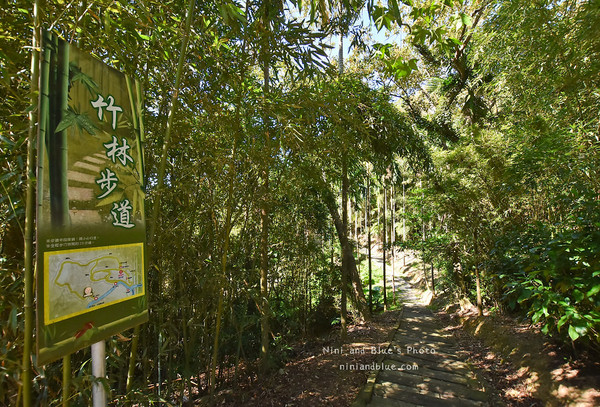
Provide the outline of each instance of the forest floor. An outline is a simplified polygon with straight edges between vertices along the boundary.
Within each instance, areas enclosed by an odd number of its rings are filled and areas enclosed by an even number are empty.
[[[440,295],[432,302],[431,307],[447,331],[454,335],[463,351],[466,361],[471,364],[488,384],[487,388],[491,391],[491,405],[524,407],[559,406],[587,407],[600,406],[600,360],[585,352],[576,353],[544,336],[538,328],[511,316],[493,315],[477,316],[476,310],[468,303],[459,305],[453,300]],[[347,364],[371,364],[379,356],[372,353],[371,348],[386,347],[398,325],[401,311],[395,310],[375,315],[372,321],[349,323],[347,343],[340,347],[340,332],[338,326],[324,336],[303,340],[292,346],[288,360],[280,369],[265,377],[258,378],[256,374],[240,374],[246,378],[235,387],[224,390],[218,394],[216,405],[229,406],[283,407],[290,406],[349,406],[365,383],[370,371],[341,370]],[[415,286],[422,288],[423,300],[428,303],[432,293],[425,289],[421,264],[415,258],[407,257],[406,264],[398,274]]]
[[[468,353],[468,361],[477,369],[492,391],[493,405],[522,407],[561,406],[593,407],[600,406],[600,361],[587,352],[576,353],[542,334],[537,327],[508,316],[490,316],[478,317],[475,309],[451,312],[443,309],[436,312],[448,332],[452,332],[463,350]]]
[[[230,406],[269,407],[300,406],[304,407],[325,406],[349,406],[365,383],[370,370],[345,370],[349,364],[368,365],[375,361],[378,355],[372,352],[372,348],[387,348],[391,335],[398,326],[400,311],[389,311],[373,317],[372,321],[349,323],[348,328],[348,336],[344,345],[340,345],[340,329],[337,327],[324,336],[302,341],[292,347],[290,360],[277,371],[264,378],[258,378],[254,375],[233,389],[226,390],[220,393],[216,405]]]

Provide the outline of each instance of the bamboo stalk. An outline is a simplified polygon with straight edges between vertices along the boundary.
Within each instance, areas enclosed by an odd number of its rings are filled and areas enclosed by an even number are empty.
[[[71,379],[71,359],[70,355],[63,356],[63,379],[62,388],[63,392],[62,397],[62,407],[69,407],[69,399]]]
[[[424,207],[425,203],[424,198],[424,192],[422,184],[422,180],[420,178],[419,183],[419,187],[421,190],[421,197],[422,201],[421,206],[421,213],[422,233],[421,246],[422,250],[421,257],[422,262],[424,279],[426,288],[428,288],[429,283],[428,282],[428,278],[426,270],[425,257],[424,259],[425,247],[425,228]]]
[[[68,130],[66,129],[59,133],[59,143],[57,147],[61,165],[60,182],[60,208],[62,227],[68,226],[70,222],[69,215],[69,208],[68,185],[67,175],[68,161]],[[58,103],[60,111],[60,118],[59,123],[62,121],[68,108],[69,88],[69,74],[70,66],[69,62],[70,56],[70,44],[64,41],[60,41],[58,53],[59,57],[59,71],[58,82],[59,86]]]
[[[160,203],[164,186],[164,175],[166,171],[166,164],[168,156],[168,152],[171,142],[171,134],[174,116],[176,111],[183,64],[189,39],[189,35],[191,23],[195,2],[194,0],[189,0],[185,27],[176,72],[175,81],[167,122],[158,174],[155,202],[153,208],[149,231],[149,243],[152,242],[154,235],[158,218]]]
[[[56,133],[55,130],[62,120],[68,107],[69,79],[69,44],[59,40],[57,36],[52,36],[53,48],[52,59],[56,61],[57,71],[50,71],[52,82],[49,95],[51,102],[50,124],[48,128],[49,153],[50,203],[51,221],[53,228],[62,229],[69,224],[69,210],[67,176],[68,147],[67,142],[67,129]]]
[[[388,307],[387,300],[387,285],[386,262],[386,248],[387,240],[386,242],[387,234],[387,224],[386,220],[387,204],[387,196],[386,181],[384,176],[382,180],[383,188],[383,203],[382,207],[383,213],[382,245],[383,261],[383,290],[384,308],[387,312]]]
[[[396,285],[395,262],[395,245],[396,239],[395,218],[396,214],[395,209],[395,204],[394,183],[392,183],[391,188],[390,194],[391,196],[390,200],[391,212],[391,227],[390,240],[392,252],[391,251],[392,259],[392,283],[393,303],[395,306],[396,302]]]
[[[166,170],[166,165],[171,139],[171,133],[174,115],[177,108],[177,103],[182,69],[188,43],[191,23],[195,4],[195,0],[189,0],[188,7],[186,13],[186,22],[176,71],[175,82],[168,115],[167,124],[157,179],[156,195],[148,231],[148,264],[150,264],[151,251],[158,218],[160,205],[164,184],[164,177]],[[135,360],[140,333],[140,328],[138,324],[134,329],[128,373],[127,386],[128,391],[132,388],[133,378],[135,368]],[[161,272],[159,269],[157,278],[159,282],[159,288],[160,290]],[[159,321],[163,320],[159,307]],[[160,332],[160,325],[157,330]]]
[[[221,273],[220,277],[225,281],[227,262],[227,254],[229,246],[232,212],[233,189],[235,172],[235,160],[237,149],[237,137],[235,138],[229,169],[229,178],[228,195],[226,213],[226,220],[224,228],[224,236],[223,249],[221,261]],[[211,360],[210,380],[209,387],[212,395],[216,387],[216,366],[218,358],[219,341],[221,322],[224,305],[223,284],[220,287],[220,294],[218,300],[215,331],[213,347],[213,352]]]
[[[135,358],[136,358],[139,339],[140,333],[140,325],[135,325],[131,343],[130,358],[130,362],[128,367],[128,371],[126,385],[126,391],[128,394],[132,387],[135,370]]]
[[[135,89],[130,77],[126,74],[125,78],[129,99],[131,111],[133,130],[135,134],[137,151],[138,152],[137,161],[137,169],[140,175],[143,173],[143,158],[142,137],[140,133],[140,126],[141,116],[138,116],[139,112],[138,111],[137,103],[139,102],[139,99],[135,94],[138,88],[136,85]],[[138,85],[138,81],[135,81],[135,84]],[[141,180],[142,185],[144,180]]]
[[[24,242],[24,318],[25,318],[21,382],[22,384],[23,406],[28,407],[32,405],[32,384],[31,355],[33,340],[33,286],[34,282],[33,251],[34,218],[35,198],[34,190],[35,186],[34,161],[34,148],[36,128],[36,112],[32,110],[29,114],[29,124],[27,150],[26,208]],[[31,105],[37,104],[38,96],[40,29],[40,16],[39,12],[40,0],[35,0],[33,7],[33,25],[31,71],[31,86],[30,101]]]
[[[270,211],[269,204],[269,194],[270,188],[269,183],[270,171],[271,149],[270,140],[271,136],[270,129],[270,119],[268,109],[268,99],[270,92],[270,70],[269,27],[269,14],[270,10],[267,4],[264,9],[264,13],[262,17],[262,23],[266,30],[261,50],[263,77],[263,95],[264,99],[263,112],[263,120],[265,128],[265,148],[267,156],[262,168],[263,185],[260,220],[261,229],[260,246],[260,273],[261,325],[260,365],[263,372],[267,371],[269,347],[269,334],[270,330],[269,317],[268,284],[268,268],[269,264],[268,247],[269,229],[270,225],[269,220]]]
[[[136,134],[136,139],[138,151],[138,161],[137,165],[140,176],[143,172],[144,166],[143,141],[143,128],[142,113],[141,109],[142,103],[141,87],[139,81],[135,80],[135,92],[129,76],[126,76],[126,83],[130,100],[132,115],[132,121],[134,126],[134,130]],[[132,388],[135,370],[135,363],[140,333],[140,324],[134,327],[131,344],[130,355],[130,362],[128,368],[126,387],[126,392],[129,392]],[[142,185],[146,183],[142,177],[141,181]],[[145,264],[145,268],[147,269],[148,264]]]
[[[403,177],[402,184],[402,218],[403,229],[402,236],[402,243],[404,244],[406,240],[406,205],[405,188],[405,184],[404,179]],[[403,247],[403,267],[406,267],[406,248]]]
[[[134,90],[130,77],[125,75],[132,115],[132,122],[134,127],[134,131],[136,135],[136,140],[138,151],[138,158],[137,165],[139,173],[142,174],[143,168],[143,153],[142,144],[141,123],[141,118],[140,111],[138,111],[140,101],[139,88],[139,82],[135,80],[136,99],[134,99]],[[140,330],[140,326],[138,325],[134,327],[131,345],[130,354],[130,362],[128,368],[126,384],[126,392],[130,391],[132,387],[135,370],[135,357],[137,352]],[[140,182],[144,183],[143,178]]]
[[[367,176],[367,207],[366,216],[368,239],[367,237],[368,255],[368,261],[369,283],[369,311],[372,312],[373,311],[372,302],[372,263],[371,240],[371,203],[370,180],[370,170]]]
[[[59,172],[54,176],[57,181],[57,188],[52,191],[51,198],[57,206],[57,213],[53,213],[52,220],[57,219],[61,227],[66,227],[69,223],[69,210],[68,187],[67,173],[68,163],[68,131],[66,129],[58,133],[52,135],[56,138],[56,153],[55,160],[59,160],[54,168]],[[63,41],[59,41],[58,54],[59,61],[57,82],[59,91],[57,95],[58,115],[59,120],[57,124],[61,122],[68,108],[69,84],[69,63],[70,45]],[[66,354],[63,358],[63,407],[68,407],[71,377],[71,356]]]
[[[235,163],[237,154],[238,139],[242,132],[240,113],[241,96],[238,100],[236,110],[236,135],[229,165],[228,193],[227,198],[226,215],[223,240],[223,250],[221,258],[221,277],[225,279],[227,266],[227,256],[229,247],[233,208],[233,190],[236,173]],[[218,357],[221,317],[223,312],[224,302],[223,287],[221,287],[217,309],[215,332],[209,377],[209,391],[211,396],[216,386],[216,366]],[[240,354],[242,343],[243,326],[240,324],[239,332],[238,347],[236,355],[236,361],[239,361]],[[238,371],[236,366],[234,380],[237,381]],[[243,77],[244,66],[242,70],[240,77]]]

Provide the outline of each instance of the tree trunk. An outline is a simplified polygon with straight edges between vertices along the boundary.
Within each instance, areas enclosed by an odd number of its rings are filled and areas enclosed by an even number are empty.
[[[369,310],[371,313],[373,309],[372,305],[372,264],[371,241],[371,222],[370,213],[371,209],[370,182],[370,174],[368,174],[367,183],[367,195],[366,212],[365,216],[367,233],[368,261],[369,283]]]
[[[359,256],[360,254],[360,247],[359,230],[358,223],[359,225],[359,220],[361,212],[359,208],[358,204],[355,200],[356,207],[354,215],[354,235],[355,239],[357,242],[357,252]]]
[[[403,215],[402,221],[403,227],[402,242],[405,243],[406,239],[406,208],[405,187],[404,180],[403,178],[402,185],[402,195],[403,193],[402,200],[402,213],[403,211],[402,217]],[[403,267],[406,267],[406,250],[407,249],[403,248]]]
[[[349,245],[342,245],[342,252],[341,285],[341,337],[342,341],[346,341],[347,331],[347,296],[348,286],[347,288],[348,279],[349,257],[353,258],[352,253],[348,253]],[[348,158],[345,150],[342,159],[342,233],[346,241],[348,241],[348,187],[349,189],[347,162]]]
[[[269,323],[269,316],[268,287],[267,283],[268,277],[268,264],[269,260],[268,255],[269,218],[268,198],[269,188],[269,170],[267,166],[263,171],[263,177],[265,177],[263,185],[263,201],[261,209],[261,214],[260,218],[261,222],[260,260],[260,287],[261,309],[261,343],[260,350],[261,370],[265,372],[268,366],[269,334],[270,330]]]
[[[390,242],[391,246],[392,266],[392,286],[393,300],[393,304],[396,304],[396,289],[395,285],[396,281],[395,270],[395,239],[396,235],[395,230],[395,209],[394,190],[394,186],[392,183],[391,188],[391,195],[390,199],[391,213],[391,221],[392,219],[391,225]]]
[[[481,316],[483,315],[482,300],[481,288],[480,283],[480,275],[479,268],[476,264],[475,270],[476,278],[476,293],[477,297],[476,299],[477,303],[478,315]]]
[[[386,310],[388,309],[387,298],[387,286],[386,263],[387,227],[386,217],[387,207],[387,191],[386,187],[385,178],[383,180],[383,208],[383,216],[382,218],[383,222],[383,226],[382,230],[383,234],[382,239],[383,265],[383,287],[384,309]]]
[[[435,287],[434,270],[434,265],[432,261],[431,266],[431,278],[432,292],[434,297],[436,293],[435,291]]]
[[[350,297],[353,303],[361,315],[366,320],[370,320],[371,315],[363,292],[362,285],[358,272],[355,259],[352,255],[352,249],[346,235],[343,232],[343,224],[339,214],[335,200],[331,192],[328,189],[324,191],[324,200],[327,207],[333,220],[340,243],[342,248],[343,262],[346,261],[348,265],[348,277],[351,284],[351,288]]]
[[[480,276],[480,272],[478,263],[479,259],[478,254],[478,229],[476,225],[473,232],[474,243],[475,259],[475,267],[476,289],[476,300],[479,317],[483,315],[482,298]]]
[[[421,253],[422,260],[423,272],[425,283],[426,288],[428,288],[428,280],[424,255],[425,253],[425,230],[424,207],[424,192],[422,188],[422,180],[419,180],[419,186],[422,192],[421,214],[422,232],[422,255]]]

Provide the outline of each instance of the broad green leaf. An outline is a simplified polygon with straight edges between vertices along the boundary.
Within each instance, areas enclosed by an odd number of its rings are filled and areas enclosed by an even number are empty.
[[[0,135],[0,141],[1,141],[6,144],[12,147],[14,146],[14,142],[13,142],[1,134]]]
[[[600,292],[600,284],[594,286],[586,293],[587,297],[591,297]]]
[[[557,323],[557,327],[560,331],[560,329],[569,319],[569,315],[563,315],[559,320]]]
[[[389,0],[389,2],[390,10],[392,15],[399,24],[401,23],[401,16],[397,0]]]
[[[463,25],[467,27],[471,27],[472,25],[472,21],[470,16],[464,13],[460,13],[460,17]]]
[[[579,302],[584,299],[584,293],[577,289],[573,291],[573,299],[577,302]]]
[[[580,335],[579,334],[573,326],[574,325],[569,325],[568,333],[571,339],[574,341],[578,339]]]
[[[99,89],[97,84],[92,77],[82,71],[79,66],[72,62],[70,65],[70,76],[71,74],[70,82],[74,83],[78,82],[85,86],[89,93],[92,95],[99,93]]]

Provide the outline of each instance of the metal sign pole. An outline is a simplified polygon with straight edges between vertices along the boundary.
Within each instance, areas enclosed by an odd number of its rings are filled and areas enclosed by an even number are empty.
[[[105,378],[106,374],[105,363],[105,341],[101,341],[91,345],[92,363],[92,374],[94,378]],[[93,407],[106,407],[106,403],[107,399],[104,386],[101,382],[94,381],[92,389],[92,393]]]

